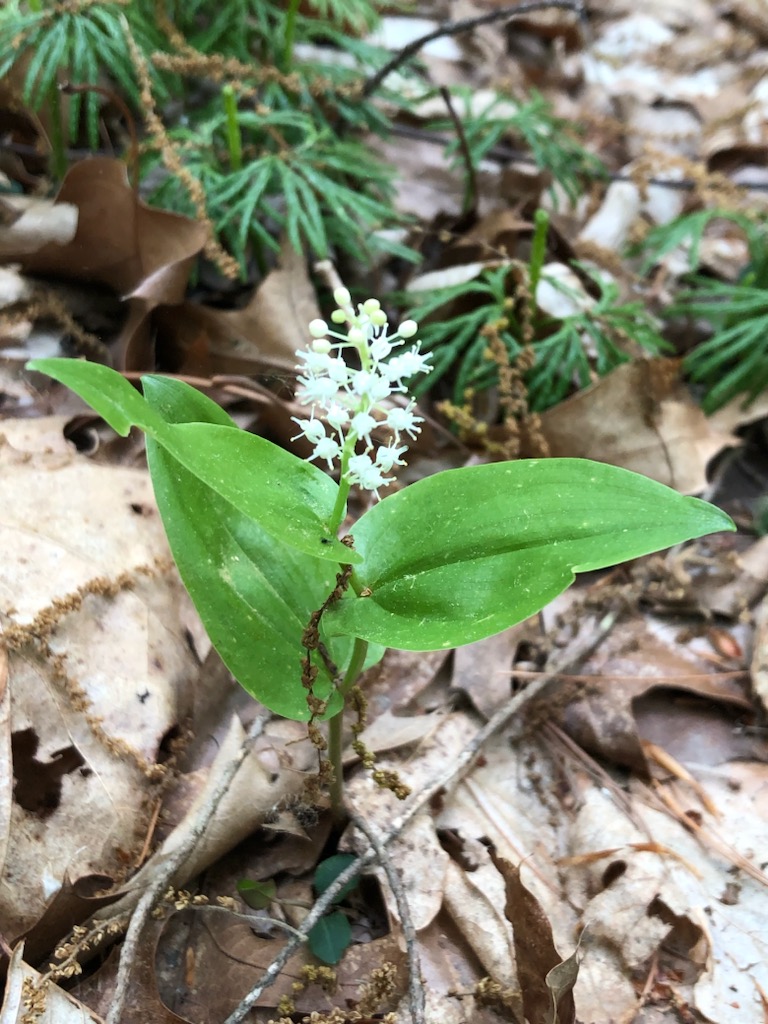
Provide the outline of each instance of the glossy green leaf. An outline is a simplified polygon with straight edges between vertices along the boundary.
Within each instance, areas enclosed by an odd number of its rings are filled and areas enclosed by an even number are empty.
[[[249,693],[278,714],[295,719],[309,718],[305,691],[301,684],[301,637],[313,611],[320,607],[334,586],[339,566],[307,555],[276,540],[186,469],[160,444],[148,437],[147,454],[155,495],[176,564],[214,646],[234,676]],[[152,409],[169,421],[193,417],[198,421],[210,419],[222,424],[226,414],[214,403],[184,383],[160,377],[144,378],[145,395]],[[352,655],[353,637],[328,637],[320,630],[333,661],[343,670]],[[330,691],[330,680],[321,665],[315,692],[323,699]],[[371,651],[372,664],[382,656],[381,647]],[[340,709],[340,700],[334,699],[328,710]]]
[[[353,854],[339,853],[325,859],[318,864],[315,872],[314,887],[318,895],[322,894],[356,858]],[[338,902],[359,885],[359,878],[355,878],[342,887],[334,902]]]
[[[714,506],[680,494],[652,480],[615,467],[578,459],[549,459],[500,463],[447,471],[422,480],[369,509],[351,530],[364,564],[355,568],[353,579],[358,596],[350,593],[327,614],[326,627],[398,648],[416,650],[442,649],[466,644],[498,632],[540,610],[572,582],[575,573],[605,567],[717,531],[736,529],[728,516]]]
[[[308,944],[313,954],[324,963],[332,965],[337,964],[352,941],[351,927],[345,915],[340,911],[335,911],[319,920],[310,931],[308,935]]]
[[[356,562],[359,557],[339,542],[328,526],[338,489],[334,481],[319,469],[264,439],[236,428],[229,418],[202,422],[169,423],[117,372],[99,364],[69,359],[40,359],[29,362],[27,368],[45,373],[69,387],[91,405],[119,434],[126,435],[132,424],[142,429],[180,464],[278,540],[314,557],[335,562]]]
[[[275,900],[277,889],[276,882],[272,878],[264,882],[257,882],[246,878],[237,882],[237,890],[242,899],[250,908],[258,910],[266,909]]]

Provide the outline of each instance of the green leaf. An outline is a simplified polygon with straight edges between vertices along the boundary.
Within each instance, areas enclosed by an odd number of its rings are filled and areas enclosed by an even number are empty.
[[[352,941],[351,927],[345,915],[340,911],[335,911],[319,920],[308,934],[308,944],[313,954],[326,964],[337,964]]]
[[[246,878],[237,882],[237,890],[243,900],[250,908],[258,910],[266,909],[275,900],[277,889],[276,882],[272,878],[264,882],[257,882]]]
[[[356,858],[351,854],[342,853],[333,855],[319,863],[316,869],[314,880],[314,887],[318,895],[321,895]],[[355,878],[342,887],[334,902],[339,901],[358,886],[360,878]]]
[[[448,649],[497,633],[539,610],[572,583],[575,573],[605,567],[706,534],[735,528],[727,514],[702,501],[681,495],[659,483],[623,469],[579,459],[547,459],[492,464],[447,471],[422,480],[371,508],[351,530],[364,563],[353,571],[353,584],[358,597],[350,592],[324,616],[326,627],[398,648],[417,650]]]
[[[86,402],[121,436],[127,436],[133,424],[148,432],[162,432],[165,426],[161,417],[154,413],[133,385],[120,374],[106,366],[80,360],[51,358],[30,360],[27,364],[27,369],[44,373],[73,390]]]
[[[309,717],[305,691],[301,683],[301,660],[305,652],[299,641],[313,611],[320,607],[333,588],[338,565],[318,559],[282,544],[199,480],[158,443],[147,438],[147,455],[156,498],[176,564],[214,646],[239,683],[258,700],[282,716],[303,721]],[[172,422],[191,418],[216,422],[223,428],[229,417],[216,404],[181,381],[152,376],[144,379],[147,400],[157,412]],[[352,655],[353,638],[330,638],[321,630],[321,636],[333,660],[343,670]],[[321,664],[315,692],[322,699],[330,695],[330,681]],[[334,698],[328,712],[340,710],[340,699]]]
[[[27,363],[28,368],[45,373],[74,390],[100,414],[120,434],[125,436],[132,425],[138,426],[196,477],[276,539],[314,557],[335,562],[353,563],[360,560],[358,555],[340,543],[328,526],[338,488],[334,481],[315,466],[303,461],[267,440],[237,429],[231,421],[167,423],[121,374],[102,365],[69,359],[38,359]]]

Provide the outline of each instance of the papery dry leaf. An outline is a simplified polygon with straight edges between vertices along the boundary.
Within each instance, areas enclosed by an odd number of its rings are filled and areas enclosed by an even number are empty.
[[[240,309],[222,310],[188,302],[177,308],[160,311],[159,322],[163,328],[166,356],[178,372],[212,375],[263,372],[271,369],[283,373],[293,373],[296,365],[296,351],[304,347],[308,338],[308,323],[320,316],[315,290],[307,272],[306,258],[285,241],[282,246],[278,268],[271,271],[257,289],[247,306]]]
[[[116,894],[99,895],[112,887],[113,879],[102,875],[82,876],[74,884],[66,874],[61,887],[54,895],[41,916],[23,936],[25,956],[30,963],[37,964],[50,955],[63,936],[68,936],[73,927],[85,921],[96,911],[113,903],[118,898]]]
[[[542,429],[553,456],[590,458],[638,472],[686,494],[701,492],[706,486],[706,466],[716,453],[735,441],[731,436],[714,428],[677,378],[675,364],[668,360],[642,361],[620,365],[600,381],[542,414]]]
[[[174,884],[180,886],[212,864],[258,828],[276,806],[297,796],[303,788],[306,773],[314,767],[316,754],[297,722],[282,723],[290,730],[292,743],[280,738],[261,737],[244,761],[224,796],[217,805],[212,819],[204,835],[198,838],[189,856],[180,865],[174,877]],[[245,740],[245,732],[238,718],[234,716],[213,762],[201,778],[202,783],[185,815],[163,843],[133,877],[120,901],[109,909],[109,914],[121,913],[133,908],[141,893],[143,881],[150,882],[158,866],[188,839],[190,832],[197,831],[199,814]]]
[[[25,963],[23,944],[14,950],[9,967],[4,1000],[0,1013],[0,1024],[28,1024],[33,1021],[37,1024],[103,1024],[102,1018],[98,1017],[52,982],[42,983],[41,975]]]
[[[42,248],[50,244],[65,246],[72,242],[77,231],[79,212],[77,206],[68,202],[54,202],[37,197],[9,197],[4,201],[16,210],[17,217],[13,222],[0,224],[0,258],[12,262],[24,256],[36,253]]]
[[[275,938],[266,939],[254,933],[254,926],[220,911],[196,911],[189,930],[190,942],[186,958],[192,969],[186,968],[181,957],[177,957],[184,980],[162,994],[195,1020],[200,1020],[195,1011],[202,997],[209,1020],[223,1021],[234,1009],[285,944],[285,936],[275,929]],[[382,1008],[385,1012],[393,1008],[405,988],[407,971],[404,957],[393,934],[369,941],[353,944],[335,968],[338,984],[334,993],[325,992],[317,985],[307,985],[302,992],[293,989],[293,984],[301,980],[301,968],[313,959],[307,948],[301,949],[291,958],[275,983],[262,994],[255,1006],[266,1009],[249,1018],[265,1021],[279,1016],[276,1010],[281,997],[292,997],[298,1014],[329,1013],[335,1006],[352,1007],[359,997],[361,987],[370,976],[371,972],[386,962],[393,963],[397,970],[397,982],[393,1000]],[[160,950],[169,945],[170,936],[160,944]],[[293,896],[287,898],[300,898],[297,891]]]
[[[207,236],[207,228],[191,219],[150,207],[140,200],[129,185],[125,163],[109,158],[96,157],[75,164],[68,172],[56,198],[56,205],[70,204],[79,210],[77,233],[67,245],[49,245],[32,255],[12,254],[7,258],[18,259],[28,273],[86,280],[105,284],[124,297],[134,293],[149,305],[179,302],[183,297],[192,260],[201,250]]]
[[[157,944],[167,922],[162,918],[151,917],[146,923],[132,963],[130,994],[123,1009],[120,1024],[193,1024],[199,1024],[200,1019],[196,1011],[191,1019],[177,1015],[164,1002],[158,989],[157,965],[158,961]],[[114,996],[117,974],[120,958],[120,948],[114,948],[98,970],[77,981],[73,991],[77,997],[104,1017],[109,1014]],[[184,961],[184,955],[179,953],[179,960]]]
[[[417,931],[427,928],[434,920],[441,910],[449,858],[439,842],[431,816],[420,814],[414,817],[402,833],[389,844],[389,852],[401,878],[411,914],[413,926]],[[397,905],[387,885],[382,869],[377,868],[375,873],[382,881],[382,886],[390,920],[399,921]]]
[[[562,902],[555,860],[567,854],[567,831],[568,815],[561,803],[558,787],[559,770],[548,755],[542,752],[540,741],[528,738],[511,743],[508,734],[491,738],[483,748],[483,756],[447,797],[437,816],[439,830],[451,829],[465,844],[465,856],[475,856],[473,843],[479,840],[491,844],[499,855],[513,862],[527,861],[533,877],[530,882],[555,930],[555,941],[564,948],[571,946],[574,940],[576,921],[574,911]]]
[[[640,830],[619,813],[608,794],[595,788],[588,790],[571,835],[574,855],[631,842],[642,844],[652,838],[660,850],[673,850],[678,858],[626,846],[607,867],[604,859],[568,871],[570,898],[581,904],[587,929],[582,970],[575,992],[579,1019],[603,1021],[597,1008],[600,992],[583,985],[596,969],[595,958],[602,947],[602,962],[619,984],[632,965],[642,966],[664,940],[688,937],[688,944],[704,939],[706,967],[694,986],[697,1008],[716,1024],[764,1024],[759,988],[768,984],[768,951],[763,924],[768,908],[768,887],[741,871],[735,874],[731,862],[723,857],[728,844],[709,845],[708,835],[727,836],[737,852],[754,863],[768,843],[768,815],[765,807],[766,765],[733,763],[706,775],[703,785],[722,816],[714,833],[707,823],[711,821],[695,798],[686,804],[706,825],[697,838],[677,818],[650,807],[645,788],[634,783],[631,790],[634,813],[644,825]],[[634,992],[625,984],[624,1013],[634,1005]],[[581,996],[594,1000],[586,1013]],[[619,1004],[614,1002],[612,1013],[620,1017]],[[618,995],[622,988],[603,988]],[[671,788],[680,795],[678,783]]]
[[[525,624],[521,623],[503,632],[457,649],[454,653],[453,686],[467,693],[477,708],[488,718],[511,696],[511,680],[513,660],[518,645],[526,630]]]
[[[563,962],[554,944],[550,923],[539,902],[522,881],[521,866],[514,866],[491,850],[491,857],[504,879],[506,887],[505,915],[512,925],[518,978],[526,1017],[532,1021],[545,1021],[549,1024],[575,1024],[575,1010],[571,986],[561,989],[558,1000],[553,1007],[553,993],[546,981],[550,973]]]
[[[6,253],[8,259],[18,260],[27,273],[104,284],[123,298],[132,298],[129,320],[124,326],[117,344],[116,365],[130,369],[154,369],[146,320],[149,312],[158,305],[176,305],[183,300],[193,260],[202,250],[208,235],[206,226],[188,218],[150,207],[142,201],[128,183],[126,167],[121,161],[102,157],[95,157],[75,164],[68,172],[56,199],[56,207],[66,204],[77,209],[77,232],[66,244],[47,244],[33,253],[20,250]]]
[[[0,309],[32,297],[32,289],[30,283],[21,276],[16,270],[9,268],[0,268]]]
[[[649,771],[641,740],[649,740],[668,750],[677,760],[684,760],[694,752],[703,763],[718,764],[737,756],[756,756],[755,738],[733,732],[732,714],[748,712],[751,706],[743,685],[729,674],[719,676],[700,655],[707,646],[693,640],[684,646],[677,627],[651,616],[620,622],[583,667],[583,673],[570,685],[576,688],[560,713],[564,729],[581,747],[602,760],[629,767],[645,776]]]
[[[519,990],[511,925],[503,911],[505,895],[504,881],[486,851],[486,862],[472,871],[465,871],[454,862],[449,862],[445,887],[445,907],[453,919],[461,935],[469,945],[487,974],[504,987]]]
[[[438,720],[434,714],[429,714],[414,716],[396,716],[388,709],[378,715],[374,720],[360,735],[360,740],[375,753],[396,749],[417,743],[430,733],[436,726]]]
[[[582,229],[576,239],[580,242],[589,242],[612,252],[618,252],[625,243],[632,227],[639,215],[642,203],[638,187],[632,182],[613,182],[609,187],[601,206]]]
[[[188,600],[177,576],[169,571],[170,560],[159,516],[140,514],[155,507],[147,472],[96,466],[75,453],[30,454],[6,445],[0,449],[3,515],[0,536],[4,574],[0,587],[5,643],[10,643],[9,680],[15,785],[0,792],[0,800],[13,821],[2,872],[5,883],[0,890],[0,914],[6,934],[18,934],[33,924],[66,876],[121,876],[142,842],[156,762],[163,739],[179,722],[198,667],[185,641],[177,615]],[[79,587],[89,596],[78,599]]]

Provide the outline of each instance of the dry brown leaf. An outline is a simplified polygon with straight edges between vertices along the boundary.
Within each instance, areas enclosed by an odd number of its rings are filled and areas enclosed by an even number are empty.
[[[554,944],[550,923],[539,902],[522,881],[521,866],[514,866],[491,851],[491,857],[504,879],[506,888],[505,915],[512,925],[518,978],[525,1014],[529,1020],[546,1021],[552,1024],[575,1024],[575,1014],[572,987],[563,989],[558,1000],[553,1006],[553,994],[547,982],[548,974],[563,962]]]
[[[163,330],[167,351],[173,351],[173,367],[183,373],[222,374],[250,374],[270,369],[293,374],[296,364],[296,351],[306,343],[308,322],[320,316],[314,288],[308,274],[305,257],[297,253],[287,241],[281,249],[279,268],[271,271],[256,291],[247,306],[241,309],[221,310],[188,302],[176,308],[160,311],[158,318]]]
[[[96,466],[74,453],[29,454],[5,444],[1,449],[3,519],[0,536],[4,574],[0,591],[6,643],[10,637],[9,680],[15,785],[3,788],[0,800],[13,821],[1,875],[7,881],[0,891],[0,912],[7,935],[19,934],[33,924],[64,879],[95,875],[121,876],[143,841],[156,761],[164,737],[179,725],[197,665],[185,641],[179,615],[189,600],[170,565],[165,539],[146,472]],[[41,633],[49,654],[35,646],[33,633]],[[69,606],[79,587],[92,594]],[[24,630],[35,622],[32,635]]]
[[[76,1000],[53,983],[43,983],[40,974],[25,963],[23,945],[19,945],[14,951],[9,967],[4,1000],[0,1013],[0,1024],[27,1024],[31,1019],[37,1024],[103,1024],[102,1018],[91,1013],[86,1006]]]
[[[388,709],[383,712],[363,731],[359,737],[366,746],[375,753],[393,750],[414,744],[424,739],[436,726],[439,720],[435,715],[396,716]]]
[[[522,623],[509,629],[485,639],[459,648],[454,652],[452,685],[467,693],[478,710],[488,718],[511,696],[511,678],[513,662],[516,650],[526,630],[526,624]]]
[[[674,365],[664,359],[623,364],[596,383],[542,414],[542,428],[553,456],[584,457],[629,469],[666,484],[685,494],[701,492],[706,486],[706,466],[715,454],[734,441],[732,437],[713,428],[677,377]]]
[[[22,249],[5,253],[8,259],[18,261],[27,273],[105,285],[130,302],[129,317],[117,342],[116,364],[122,368],[141,370],[155,368],[147,318],[152,309],[160,305],[177,305],[183,300],[192,263],[205,244],[208,228],[194,220],[147,206],[128,184],[126,166],[120,161],[103,157],[95,157],[75,164],[68,172],[57,196],[54,209],[64,205],[77,210],[77,230],[72,239],[63,244],[48,244],[30,254]]]
[[[258,828],[277,805],[297,797],[303,788],[306,773],[314,767],[316,754],[306,738],[306,732],[298,722],[274,722],[273,731],[262,736],[248,755],[235,776],[225,796],[218,804],[205,834],[196,841],[190,855],[180,866],[174,877],[174,884],[180,886],[207,868]],[[101,917],[132,910],[141,894],[143,881],[150,883],[159,864],[186,842],[191,832],[196,830],[200,811],[239,751],[246,734],[239,719],[234,716],[209,769],[197,773],[199,783],[184,816],[167,838],[133,877],[120,900]]]
[[[635,842],[641,846],[633,851],[628,845],[607,864],[603,859],[568,871],[570,898],[582,906],[586,932],[582,970],[576,990],[579,1019],[602,1021],[597,1002],[601,995],[591,984],[583,985],[600,966],[602,991],[624,992],[623,1007],[614,1003],[613,1012],[617,1017],[634,1006],[635,995],[624,979],[632,967],[644,965],[665,939],[700,965],[694,991],[697,1008],[716,1024],[764,1024],[759,989],[768,983],[768,952],[763,921],[768,910],[768,887],[743,872],[735,873],[732,866],[738,854],[755,863],[768,843],[768,816],[765,809],[766,765],[733,763],[705,775],[704,786],[723,817],[714,828],[707,826],[697,839],[680,820],[649,806],[645,788],[633,783],[633,810],[644,825],[639,830],[620,814],[607,792],[589,788],[571,834],[572,852],[577,854]],[[690,812],[706,823],[711,820],[696,799]],[[674,850],[675,858],[653,851],[646,843],[650,836],[660,850]],[[726,835],[734,847],[733,860],[724,858],[728,845],[716,839]],[[612,975],[618,988],[607,983]]]
[[[645,777],[649,770],[641,740],[654,742],[682,762],[692,757],[703,763],[716,764],[741,756],[755,756],[758,751],[754,738],[733,731],[732,715],[749,712],[751,705],[743,683],[728,673],[719,676],[702,656],[707,653],[709,645],[699,637],[683,644],[678,626],[647,615],[620,622],[583,667],[583,673],[570,685],[575,687],[561,714],[565,730],[582,748],[602,760],[632,768]]]
[[[9,255],[9,259],[19,260],[27,272],[97,282],[108,286],[124,297],[134,293],[149,305],[180,302],[183,297],[192,260],[201,250],[208,235],[204,226],[188,218],[147,206],[129,185],[125,163],[110,158],[97,157],[75,164],[69,171],[56,198],[56,204],[70,204],[79,210],[77,233],[67,245],[49,245],[31,255],[20,253]]]

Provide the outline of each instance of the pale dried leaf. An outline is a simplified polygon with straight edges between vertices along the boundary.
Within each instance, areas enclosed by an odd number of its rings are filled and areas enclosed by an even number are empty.
[[[11,224],[0,225],[0,259],[15,259],[22,255],[33,254],[48,244],[63,245],[70,243],[75,236],[78,225],[78,208],[70,203],[58,203],[36,197],[8,197],[5,201],[17,207],[21,215]]]
[[[154,784],[151,780],[162,739],[183,717],[197,665],[185,641],[179,615],[189,602],[171,563],[146,472],[98,466],[72,452],[35,452],[51,438],[51,421],[27,421],[20,428],[10,422],[5,426],[24,450],[1,446],[3,522],[0,526],[0,549],[4,566],[0,595],[5,629],[14,628],[23,646],[9,654],[9,677],[15,780],[4,878],[16,880],[0,889],[1,911],[6,931],[13,936],[32,924],[68,873],[75,880],[87,874],[118,875],[140,846]],[[54,616],[46,639],[49,655],[36,651],[33,635],[25,640],[24,628],[40,616]],[[53,602],[71,602],[79,588],[90,589],[89,595],[62,614]],[[121,576],[125,581],[113,594],[108,587]],[[7,783],[2,801],[11,798]]]
[[[591,458],[638,472],[687,494],[700,493],[707,486],[706,467],[715,454],[735,440],[729,435],[712,426],[683,385],[665,376],[663,363],[641,361],[621,365],[595,384],[542,414],[542,428],[553,456]]]
[[[23,962],[23,943],[14,950],[9,964],[5,995],[0,1014],[0,1024],[29,1024],[31,1019],[37,1024],[102,1024],[102,1019],[91,1013],[86,1006],[74,999],[55,984],[42,982],[40,974]]]

